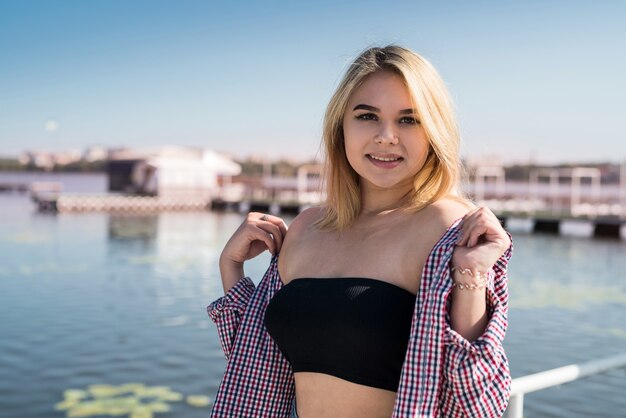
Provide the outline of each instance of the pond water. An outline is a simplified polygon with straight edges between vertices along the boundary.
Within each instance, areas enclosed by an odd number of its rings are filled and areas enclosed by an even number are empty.
[[[135,400],[164,403],[170,412],[155,412],[155,417],[207,417],[211,405],[202,405],[203,398],[186,400],[195,394],[213,399],[226,365],[215,328],[206,314],[206,305],[223,294],[217,262],[222,247],[244,216],[206,212],[166,213],[141,217],[103,214],[38,214],[26,194],[0,193],[0,405],[0,416],[13,418],[64,417],[67,411],[55,409],[69,389],[88,391],[84,401],[96,399],[98,392],[119,390],[119,385],[134,383],[146,386],[126,387]],[[505,344],[513,377],[626,352],[626,242],[620,241],[514,233],[515,252],[510,264],[510,322]],[[623,369],[525,396],[525,417],[626,417],[626,380]],[[246,272],[257,284],[271,259],[267,252],[246,264]],[[89,179],[105,188],[100,176]]]

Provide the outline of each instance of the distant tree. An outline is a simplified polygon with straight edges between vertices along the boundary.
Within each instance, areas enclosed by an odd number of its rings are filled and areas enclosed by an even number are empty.
[[[246,160],[244,161],[238,161],[242,168],[241,175],[248,176],[259,176],[263,174],[263,164],[258,161]]]
[[[273,175],[283,177],[293,177],[297,175],[297,171],[298,167],[292,163],[288,161],[284,160],[280,160],[273,164]]]
[[[16,159],[4,158],[0,158],[0,171],[22,171],[24,170],[24,166]]]
[[[262,161],[247,159],[249,160],[237,161],[242,166],[242,176],[261,176],[268,170],[265,166],[269,165],[269,171],[272,176],[285,177],[293,177],[297,176],[298,168],[304,163],[298,163],[288,160],[283,159],[264,163]],[[303,164],[309,164],[316,163],[314,160],[311,160]]]
[[[83,160],[81,160],[76,162],[64,165],[55,165],[53,171],[62,172],[104,172],[106,168],[106,160],[101,160],[90,162]]]

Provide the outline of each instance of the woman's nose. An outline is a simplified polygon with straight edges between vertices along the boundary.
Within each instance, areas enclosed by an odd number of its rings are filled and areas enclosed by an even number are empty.
[[[374,139],[377,144],[389,144],[393,145],[397,144],[399,140],[396,132],[391,124],[385,123],[380,125],[380,129]]]

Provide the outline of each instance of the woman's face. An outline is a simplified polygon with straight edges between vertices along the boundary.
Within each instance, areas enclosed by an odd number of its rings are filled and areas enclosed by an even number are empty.
[[[360,176],[361,186],[377,189],[399,188],[409,190],[413,188],[413,179],[425,163],[429,147],[424,130],[418,119],[416,110],[412,109],[411,98],[402,78],[396,74],[386,71],[379,71],[368,76],[360,87],[355,90],[349,100],[344,114],[343,125],[346,155],[351,166]]]

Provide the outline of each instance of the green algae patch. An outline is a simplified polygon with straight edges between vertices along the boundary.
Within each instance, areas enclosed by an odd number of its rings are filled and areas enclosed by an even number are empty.
[[[205,407],[209,405],[210,403],[210,398],[206,396],[200,395],[189,395],[191,396],[187,396],[186,401],[190,406],[199,407]]]
[[[119,416],[131,418],[154,418],[154,414],[169,412],[170,408],[169,402],[181,402],[184,398],[183,394],[173,391],[168,386],[146,386],[140,383],[128,383],[118,386],[103,384],[89,385],[86,390],[76,389],[68,389],[63,392],[63,401],[55,404],[55,411],[66,411],[66,417]],[[210,404],[209,398],[201,396],[188,396],[187,404],[198,407],[204,407]]]
[[[584,325],[579,328],[587,333],[603,336],[611,336],[626,339],[626,329],[616,328],[605,328],[589,325]]]
[[[152,402],[145,405],[152,411],[155,412],[168,412],[170,411],[170,407],[167,403],[163,402]]]
[[[509,287],[510,295],[509,306],[516,309],[531,309],[554,308],[576,311],[590,309],[595,305],[605,306],[609,304],[626,305],[626,292],[618,287],[601,286],[590,283],[588,284],[549,282],[537,280],[530,280],[525,282],[509,281]]]
[[[36,260],[31,264],[21,264],[17,267],[18,273],[22,276],[36,276],[46,274],[69,274],[80,273],[88,271],[88,265],[84,264],[62,265],[55,262],[41,262],[40,260]]]
[[[78,401],[85,398],[89,396],[87,392],[83,390],[69,389],[64,391],[64,398],[69,401]]]
[[[150,408],[143,406],[142,406],[133,410],[130,416],[130,418],[153,418],[154,415],[152,410]]]
[[[4,237],[4,241],[6,241],[15,244],[37,244],[49,242],[50,238],[46,236],[32,232],[24,232],[17,234],[13,235]]]
[[[155,264],[159,262],[159,257],[155,255],[146,255],[142,256],[132,256],[127,258],[129,264],[142,265],[151,264]]]

